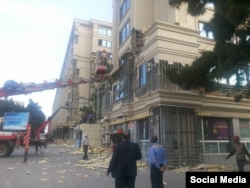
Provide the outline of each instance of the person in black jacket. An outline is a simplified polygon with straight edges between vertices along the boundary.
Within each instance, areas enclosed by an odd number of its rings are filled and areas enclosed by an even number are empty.
[[[122,134],[122,137],[123,141],[115,146],[114,151],[107,171],[106,173],[108,177],[111,172],[112,177],[115,178],[115,188],[134,188],[135,186],[135,182],[137,174],[137,166],[136,161],[141,159],[142,157],[141,151],[139,145],[130,141],[130,133],[126,132]]]

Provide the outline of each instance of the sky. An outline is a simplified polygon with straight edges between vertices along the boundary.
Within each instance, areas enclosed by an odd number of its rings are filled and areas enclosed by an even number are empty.
[[[0,87],[2,87],[7,80],[14,80],[18,82],[28,83],[32,82],[37,83],[41,83],[45,81],[52,81],[60,78],[60,75],[74,18],[88,20],[93,19],[112,22],[112,0],[0,0]],[[52,113],[52,108],[56,89],[37,92],[27,95],[20,95],[7,97],[10,99],[23,102],[26,107],[30,98],[41,107],[41,109],[48,118]]]

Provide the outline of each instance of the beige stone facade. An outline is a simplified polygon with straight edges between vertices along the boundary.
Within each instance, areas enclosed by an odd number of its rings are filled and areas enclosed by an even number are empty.
[[[250,150],[250,123],[249,104],[245,100],[235,104],[232,86],[223,84],[221,89],[213,93],[202,93],[199,89],[190,91],[184,90],[177,85],[170,82],[166,74],[166,68],[181,68],[192,63],[204,51],[213,50],[214,43],[212,34],[204,31],[202,26],[212,18],[214,12],[210,5],[206,7],[206,14],[197,17],[193,17],[187,13],[186,5],[182,5],[178,10],[168,5],[168,0],[113,0],[112,46],[112,62],[113,66],[112,73],[105,77],[95,91],[99,95],[97,109],[97,122],[101,128],[102,144],[108,147],[112,144],[108,135],[121,129],[125,131],[129,130],[132,134],[132,140],[140,144],[145,161],[146,159],[150,136],[157,135],[161,144],[166,147],[169,164],[174,166],[189,165],[194,165],[201,162],[223,164],[234,164],[234,159],[225,162],[225,157],[229,151],[231,138],[234,134],[240,135],[245,144]],[[78,88],[63,89],[58,90],[54,105],[54,110],[76,94],[76,96],[87,97],[86,91],[90,91],[91,86],[87,84]],[[90,52],[97,51],[94,47],[85,51],[85,55],[72,56],[71,52],[77,49],[70,41],[61,75],[63,77],[73,74],[69,62],[76,57],[77,62],[88,62]],[[76,118],[66,119],[71,115],[64,111],[55,118],[53,125],[57,127],[62,119],[66,126],[73,127],[76,123]],[[94,28],[90,25],[83,37],[89,42],[94,41]],[[91,68],[87,67],[82,73],[83,77],[90,76]],[[91,46],[88,42],[81,43],[82,47]],[[206,130],[206,122],[210,124]]]
[[[191,64],[204,51],[213,50],[214,43],[212,34],[204,31],[202,27],[203,23],[208,22],[212,17],[214,12],[210,5],[206,7],[206,14],[197,17],[193,17],[187,13],[187,6],[183,5],[178,9],[171,7],[166,0],[122,0],[113,2],[114,11],[113,22],[113,54],[112,97],[111,112],[109,107],[104,108],[102,121],[107,132],[114,132],[119,129],[131,131],[133,140],[139,143],[146,161],[150,135],[156,134],[161,142],[167,149],[169,162],[173,165],[193,164],[202,162],[213,163],[234,163],[234,161],[225,161],[225,155],[230,151],[230,143],[232,135],[239,134],[250,150],[250,131],[249,122],[250,116],[248,112],[249,104],[245,102],[235,103],[231,85],[224,85],[217,92],[201,94],[200,89],[187,91],[170,82],[167,78],[165,70],[170,67],[177,68]],[[206,130],[203,125],[205,121],[210,123],[210,127],[216,127],[217,131],[211,132],[210,138],[205,138]]]
[[[53,119],[50,128],[50,132],[53,133],[54,137],[62,139],[74,139],[75,137],[73,129],[75,126],[81,124],[81,114],[79,111],[80,108],[86,106],[88,107],[93,105],[90,100],[91,94],[95,92],[97,82],[90,81],[95,75],[95,69],[96,63],[102,52],[105,49],[109,59],[112,58],[111,52],[112,42],[112,27],[111,23],[92,19],[88,21],[80,19],[74,19],[64,60],[61,71],[60,80],[73,80],[85,79],[86,83],[77,85],[72,87],[59,88],[56,93],[53,107],[53,111],[55,111],[62,106],[66,108],[61,109]]]

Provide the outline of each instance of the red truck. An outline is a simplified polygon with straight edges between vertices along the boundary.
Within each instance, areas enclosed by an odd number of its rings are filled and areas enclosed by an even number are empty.
[[[10,155],[14,150],[15,148],[24,147],[25,143],[24,144],[25,133],[26,135],[26,130],[10,130],[6,131],[4,130],[0,130],[0,158],[6,157]],[[52,119],[58,112],[61,108],[62,108],[66,109],[64,107],[60,107],[45,121],[35,130],[35,136],[30,138],[29,146],[42,147],[40,146],[46,147],[48,143],[51,140],[45,135],[46,136],[41,136],[43,133],[45,129],[50,123]]]
[[[83,79],[85,78],[61,80],[57,79],[49,82],[45,81],[42,83],[32,83],[34,82],[26,83],[18,83],[14,80],[10,80],[6,81],[4,85],[0,90],[0,98],[5,97],[17,95],[28,94],[41,91],[59,88],[62,88],[70,86],[74,86],[80,84],[96,82],[100,82],[105,76],[107,70],[107,66],[100,63],[96,64],[96,76],[87,79]],[[0,158],[8,156],[14,151],[14,148],[24,146],[24,137],[26,133],[26,130],[10,130],[12,131],[2,130],[0,126]],[[49,140],[45,137],[40,137],[41,132],[46,128],[46,126],[50,124],[51,120],[62,107],[60,107],[57,111],[37,128],[36,133],[34,138],[30,137],[30,146],[34,146],[38,147],[42,146],[46,147]]]

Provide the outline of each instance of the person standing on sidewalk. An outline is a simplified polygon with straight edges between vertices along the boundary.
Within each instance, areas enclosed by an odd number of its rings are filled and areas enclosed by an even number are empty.
[[[84,135],[86,136],[84,137],[82,142],[84,154],[83,156],[83,160],[88,160],[88,152],[89,144],[88,135]]]
[[[232,151],[227,155],[226,159],[228,159],[233,155],[235,154],[236,156],[236,162],[238,167],[238,171],[240,172],[244,172],[244,167],[246,162],[246,158],[245,155],[247,155],[250,160],[250,155],[247,149],[246,148],[245,144],[240,142],[240,137],[238,136],[234,136],[233,138],[234,142],[234,145]]]
[[[122,142],[115,146],[106,175],[109,176],[110,172],[113,178],[115,178],[115,188],[134,188],[135,186],[135,182],[137,174],[137,166],[136,161],[141,159],[142,157],[141,151],[139,145],[130,141],[130,133],[126,132],[122,134]]]
[[[150,167],[150,176],[151,184],[152,188],[162,188],[164,187],[163,182],[163,174],[166,169],[166,157],[165,148],[161,145],[158,142],[158,137],[156,136],[152,136],[150,142],[151,140],[152,145],[149,149],[148,158],[148,163]]]

